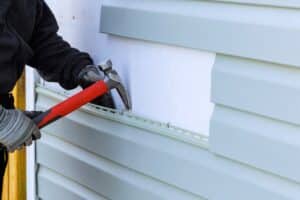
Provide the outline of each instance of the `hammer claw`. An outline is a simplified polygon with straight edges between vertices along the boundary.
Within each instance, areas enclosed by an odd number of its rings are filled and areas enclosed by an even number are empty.
[[[112,68],[112,64],[111,60],[107,60],[105,64],[99,66],[99,69],[103,71],[106,77],[106,81],[105,81],[108,86],[110,90],[115,89],[116,89],[124,105],[127,110],[131,110],[132,106],[131,101],[128,94],[127,90],[125,88],[117,71]]]
[[[132,106],[131,101],[128,94],[123,85],[119,84],[116,88],[116,89],[122,100],[127,110],[131,110],[132,108]]]

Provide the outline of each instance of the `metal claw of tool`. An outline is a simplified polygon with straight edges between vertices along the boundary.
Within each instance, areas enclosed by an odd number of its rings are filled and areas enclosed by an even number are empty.
[[[104,64],[100,64],[99,67],[99,68],[105,75],[105,81],[110,90],[116,89],[125,106],[125,107],[127,110],[131,110],[132,108],[132,106],[131,101],[127,92],[119,75],[116,70],[113,69],[113,65],[111,61],[112,60],[107,60]]]

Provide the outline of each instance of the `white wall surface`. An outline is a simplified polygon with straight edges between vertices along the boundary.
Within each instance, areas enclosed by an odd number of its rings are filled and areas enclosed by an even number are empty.
[[[116,69],[120,72],[129,91],[133,102],[133,112],[139,115],[175,125],[187,129],[204,134],[208,134],[209,124],[209,120],[212,112],[213,106],[210,102],[210,85],[211,71],[216,54],[177,47],[151,43],[113,36],[109,36],[99,33],[100,13],[102,1],[96,0],[65,0],[61,1],[53,0],[46,1],[52,9],[56,16],[60,26],[60,31],[64,38],[69,41],[72,45],[91,54],[96,62],[100,62],[106,58],[111,58],[114,63]]]

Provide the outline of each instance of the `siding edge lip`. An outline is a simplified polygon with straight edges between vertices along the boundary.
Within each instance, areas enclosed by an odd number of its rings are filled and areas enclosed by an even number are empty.
[[[150,4],[148,0],[146,5],[151,5],[149,9],[144,9],[145,6],[140,6],[139,3],[129,1],[128,5],[119,5],[121,6],[107,4],[102,6],[100,32],[123,37],[184,47],[187,48],[208,51],[223,54],[259,60],[293,66],[300,66],[300,60],[297,53],[290,52],[300,52],[300,47],[297,41],[300,32],[297,27],[299,27],[298,21],[289,19],[296,19],[300,16],[296,11],[288,12],[284,9],[280,9],[276,10],[271,8],[265,9],[253,6],[247,6],[252,9],[243,8],[241,11],[236,6],[244,7],[233,3],[232,7],[216,1],[205,1],[193,2],[194,8],[184,2],[179,3],[187,6],[176,13],[178,5],[172,12],[155,9],[155,3]],[[248,17],[239,17],[244,11]],[[281,48],[278,48],[278,38],[281,39],[280,44]],[[130,4],[137,4],[136,8]],[[213,4],[219,5],[213,8]],[[285,23],[288,19],[291,23]],[[177,33],[169,37],[173,32]],[[212,16],[211,12],[216,13]],[[264,48],[258,48],[259,45]],[[194,14],[197,9],[198,13]],[[163,3],[162,6],[167,7]],[[205,4],[211,4],[210,6]]]
[[[63,189],[83,198],[91,198],[99,200],[108,200],[108,198],[91,190],[80,183],[75,181],[73,181],[63,174],[58,173],[51,169],[46,166],[42,166],[39,171],[38,175],[39,179],[43,179],[48,181],[49,182],[53,182],[51,183],[57,185],[57,187],[62,187]],[[41,184],[40,182],[39,185]]]
[[[295,9],[299,9],[300,7],[300,3],[295,3],[294,1],[282,2],[279,3],[278,1],[274,0],[237,0],[211,0],[220,3],[230,3],[242,5],[257,6],[261,6],[279,8]],[[207,1],[211,1],[209,0],[204,0]]]
[[[66,156],[70,158],[71,160],[75,160],[79,163],[83,163],[91,169],[95,169],[97,171],[101,171],[113,177],[117,177],[121,180],[132,186],[141,186],[139,190],[150,191],[147,187],[154,187],[153,183],[156,182],[157,183],[156,187],[160,187],[163,186],[169,189],[172,187],[177,191],[184,193],[189,193],[194,196],[201,197],[202,200],[202,194],[197,194],[182,188],[159,179],[156,177],[150,176],[140,172],[109,159],[104,157],[82,149],[72,144],[66,142],[59,139],[54,136],[49,135],[45,135],[39,142],[37,146],[39,150],[45,149],[49,152],[62,156],[61,158]],[[41,156],[37,156],[37,160],[40,165],[54,171],[59,174],[61,174],[64,172],[59,170],[65,167],[58,167],[57,163],[53,165],[48,165],[51,161],[45,159]],[[69,174],[64,174],[65,177],[74,181],[78,182],[74,176]],[[84,183],[80,184],[95,192],[94,188],[90,188],[89,184]],[[158,193],[154,191],[153,195],[158,195]],[[104,196],[108,196],[105,194],[100,194]]]
[[[209,149],[209,145],[208,136],[204,135],[174,126],[170,124],[152,120],[151,119],[147,119],[125,111],[119,111],[94,105],[89,104],[81,108],[81,111],[109,120],[124,124],[132,127],[139,128],[145,130],[150,131],[155,134],[159,134],[165,137],[168,137],[175,140],[194,145],[203,149]],[[66,93],[61,93],[53,90],[44,86],[38,85],[36,89],[37,93],[45,95],[53,99],[61,101],[65,99],[70,94]]]
[[[298,168],[293,166],[298,166],[300,162],[297,156],[297,153],[300,147],[299,138],[297,135],[298,129],[294,125],[283,123],[279,123],[275,120],[266,118],[262,116],[253,115],[239,110],[235,110],[229,107],[217,105],[211,121],[212,125],[210,143],[211,151],[218,156],[233,160],[247,166],[249,166],[289,181],[299,185],[300,181],[300,177],[298,174]],[[293,165],[287,166],[286,163],[293,163]]]
[[[300,126],[299,113],[300,110],[298,105],[300,98],[300,96],[298,92],[300,87],[299,78],[299,68],[279,65],[272,63],[268,63],[254,60],[231,56],[217,55],[212,72],[212,79],[211,100],[215,105],[222,106],[254,115],[277,121],[279,123],[286,123],[295,126]],[[234,92],[240,90],[239,91],[238,95]],[[243,90],[238,89],[242,88]]]

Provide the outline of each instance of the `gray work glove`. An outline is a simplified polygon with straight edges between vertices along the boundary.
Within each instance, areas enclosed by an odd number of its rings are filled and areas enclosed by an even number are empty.
[[[85,88],[100,80],[104,80],[105,76],[103,72],[101,71],[97,65],[88,65],[80,71],[77,78],[79,85],[83,88]],[[115,108],[115,104],[111,95],[111,93],[108,93],[104,95],[103,96],[96,99],[91,102],[97,105],[99,105],[111,108]]]
[[[41,137],[40,131],[34,122],[21,111],[19,110],[8,110],[0,106],[0,143],[10,152],[12,152],[25,146],[31,145],[32,141],[33,138],[38,139]]]

